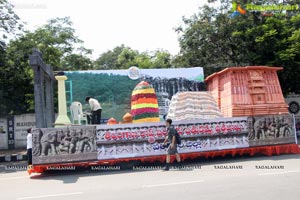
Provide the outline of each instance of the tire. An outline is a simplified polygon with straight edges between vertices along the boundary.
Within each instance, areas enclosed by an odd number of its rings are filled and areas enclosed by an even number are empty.
[[[300,106],[298,102],[294,101],[293,101],[289,103],[289,108],[288,109],[290,113],[294,114],[298,114],[300,110]]]

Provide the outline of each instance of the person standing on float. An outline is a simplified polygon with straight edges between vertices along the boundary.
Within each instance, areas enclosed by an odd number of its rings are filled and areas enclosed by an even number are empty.
[[[101,124],[101,116],[102,108],[99,102],[95,99],[90,97],[86,97],[85,100],[90,105],[91,109],[92,116],[91,117],[92,124]]]

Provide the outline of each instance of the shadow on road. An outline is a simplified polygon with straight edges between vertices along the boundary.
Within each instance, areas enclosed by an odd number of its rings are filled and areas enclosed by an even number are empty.
[[[277,161],[289,159],[299,159],[300,161],[300,154],[287,154],[275,155],[271,156],[259,155],[258,154],[254,156],[246,155],[241,155],[243,156],[237,155],[233,157],[231,155],[227,155],[223,157],[222,156],[218,156],[213,158],[209,158],[207,159],[203,157],[196,159],[190,160],[186,160],[186,162],[192,164],[190,163],[198,164],[203,165],[201,166],[216,164],[233,164],[239,162],[258,161]]]
[[[48,171],[41,174],[33,175],[30,176],[30,179],[35,180],[59,180],[66,184],[73,183],[77,182],[78,179],[82,177],[102,176],[111,175],[116,175],[128,173],[134,173],[138,172],[131,169],[109,170],[93,170],[90,168],[76,168],[76,170],[70,171]]]
[[[66,184],[73,183],[77,182],[78,179],[82,177],[101,176],[111,176],[128,173],[137,173],[143,171],[157,171],[161,170],[165,163],[155,162],[157,163],[131,163],[121,164],[121,166],[112,166],[117,170],[94,170],[90,168],[76,168],[76,170],[62,171],[48,171],[44,173],[37,175],[31,175],[31,180],[59,180]],[[201,166],[205,166],[222,164],[233,165],[237,163],[241,164],[241,163],[245,162],[254,161],[267,161],[265,164],[269,163],[268,161],[277,161],[289,159],[295,159],[300,160],[300,154],[283,154],[276,156],[266,156],[258,155],[254,157],[252,156],[234,156],[236,157],[228,156],[211,158],[205,159],[206,158],[201,158],[190,160],[186,160],[183,164],[183,168],[176,170],[178,171],[182,170],[183,171],[197,169],[201,168]]]
[[[115,166],[100,166],[103,168],[91,167],[76,167],[76,169],[70,170],[53,170],[45,172],[41,174],[32,174],[30,177],[31,180],[59,180],[66,184],[74,183],[78,181],[78,179],[82,177],[101,176],[112,176],[122,174],[131,173],[135,173],[149,171],[158,171],[162,169],[165,164],[160,162],[150,163],[146,163],[130,162],[128,163],[123,163],[119,165]],[[201,168],[201,166],[220,165],[233,165],[238,163],[242,164],[243,162],[256,161],[260,162],[265,160],[267,165],[271,161],[283,161],[289,159],[295,159],[300,160],[300,154],[280,154],[282,155],[266,156],[261,155],[249,156],[242,155],[244,156],[237,155],[233,157],[229,155],[222,157],[216,157],[207,159],[203,157],[191,160],[190,159],[183,161],[183,168],[180,169],[176,168],[176,170],[181,171],[190,171]],[[13,163],[7,163],[0,165],[0,174],[9,174],[14,173],[20,171],[26,171],[27,167],[26,162],[17,162]]]

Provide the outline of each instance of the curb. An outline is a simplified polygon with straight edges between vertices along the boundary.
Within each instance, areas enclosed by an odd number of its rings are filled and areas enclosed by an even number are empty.
[[[25,154],[13,154],[11,155],[6,155],[0,156],[0,163],[2,162],[6,162],[21,161],[26,161],[27,159],[27,155]]]

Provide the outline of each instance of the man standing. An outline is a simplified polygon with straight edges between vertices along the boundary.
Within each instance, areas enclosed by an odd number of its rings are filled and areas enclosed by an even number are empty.
[[[173,126],[171,126],[172,122],[171,118],[166,120],[167,135],[165,139],[163,144],[166,145],[168,141],[169,146],[167,150],[166,162],[166,166],[164,168],[165,171],[167,171],[169,170],[170,160],[170,156],[175,154],[177,162],[178,162],[179,166],[181,166],[181,161],[179,153],[178,155],[177,146],[177,141],[176,136],[177,132]]]
[[[30,129],[27,129],[27,151],[28,165],[32,165],[32,128],[28,128]]]
[[[92,118],[92,124],[100,124],[101,122],[101,116],[102,108],[99,102],[95,99],[90,97],[86,97],[85,100],[89,104],[91,108]]]

